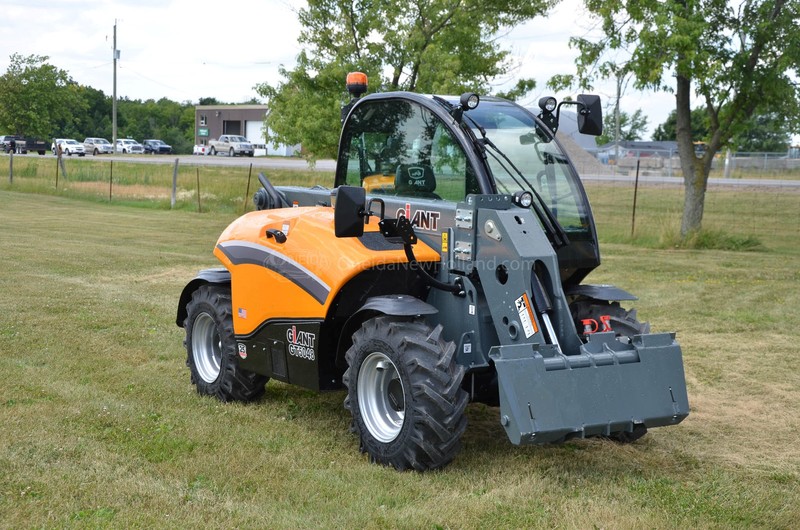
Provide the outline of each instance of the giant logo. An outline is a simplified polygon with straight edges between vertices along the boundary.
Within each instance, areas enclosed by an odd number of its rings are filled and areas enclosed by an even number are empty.
[[[438,231],[438,222],[442,213],[436,211],[420,210],[412,210],[410,203],[406,203],[404,208],[399,208],[396,213],[396,217],[404,216],[411,221],[412,225],[421,230]]]
[[[315,343],[316,337],[314,333],[303,331],[298,331],[294,325],[287,329],[286,337],[289,344],[288,347],[289,354],[299,358],[315,361]]]

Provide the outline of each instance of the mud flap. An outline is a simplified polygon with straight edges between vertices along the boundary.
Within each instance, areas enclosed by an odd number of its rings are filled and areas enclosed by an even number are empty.
[[[557,442],[572,438],[632,431],[636,424],[644,424],[647,428],[678,424],[689,412],[681,350],[671,333],[651,334],[634,337],[632,344],[623,344],[616,340],[613,333],[599,333],[591,336],[578,355],[562,355],[549,345],[525,344],[493,347],[490,353],[498,373],[502,423],[511,442],[517,445]]]

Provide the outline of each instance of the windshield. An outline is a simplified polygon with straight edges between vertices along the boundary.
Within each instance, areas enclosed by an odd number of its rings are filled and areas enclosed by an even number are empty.
[[[531,113],[523,108],[504,100],[485,98],[476,109],[465,112],[465,123],[469,125],[477,138],[483,138],[483,133],[478,126],[484,129],[486,137],[497,149],[487,146],[487,160],[499,193],[512,194],[517,191],[536,190],[566,232],[580,232],[590,230],[588,205],[565,155],[553,139],[551,133],[540,125]]]
[[[235,137],[231,137],[231,141],[238,142],[248,142],[248,141],[245,137],[241,136],[233,136]]]

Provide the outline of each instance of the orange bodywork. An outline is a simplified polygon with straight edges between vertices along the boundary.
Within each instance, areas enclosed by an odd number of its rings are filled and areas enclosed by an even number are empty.
[[[362,186],[368,194],[382,191],[386,192],[395,190],[395,182],[396,178],[394,174],[390,175],[376,174],[365,177],[362,182]]]
[[[231,273],[232,303],[234,331],[237,335],[247,335],[253,332],[264,322],[271,319],[324,319],[335,296],[346,283],[361,272],[378,266],[407,262],[403,248],[377,251],[368,249],[358,238],[337,238],[334,234],[334,210],[330,207],[301,207],[258,211],[247,214],[234,221],[221,235],[213,253]],[[413,249],[419,262],[435,262],[440,260],[440,254],[420,240]],[[280,244],[275,237],[267,237],[267,230],[278,230],[286,234],[286,241]],[[365,232],[378,232],[377,220],[373,219],[365,228]]]

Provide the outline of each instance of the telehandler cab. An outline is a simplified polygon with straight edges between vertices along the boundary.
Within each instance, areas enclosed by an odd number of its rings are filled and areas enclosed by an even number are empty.
[[[445,97],[399,92],[366,95],[366,75],[350,74],[347,87],[353,97],[342,113],[342,129],[333,191],[323,188],[275,187],[261,174],[262,187],[253,198],[258,209],[235,220],[221,235],[213,251],[225,268],[203,270],[182,290],[176,320],[186,333],[187,364],[198,392],[224,400],[250,401],[261,397],[269,378],[320,391],[347,389],[344,403],[363,452],[376,462],[400,469],[428,470],[445,466],[456,456],[466,425],[465,409],[470,400],[499,406],[499,421],[513,444],[538,444],[599,435],[632,442],[652,427],[678,424],[689,414],[681,351],[673,333],[654,333],[619,303],[637,299],[618,287],[580,283],[601,263],[596,230],[586,193],[571,161],[554,137],[562,105],[576,104],[580,131],[599,135],[602,125],[599,97],[582,95],[573,103],[543,97],[538,116],[510,101],[473,94]]]

